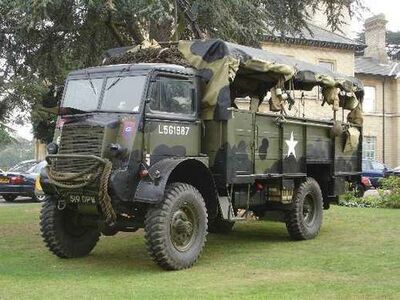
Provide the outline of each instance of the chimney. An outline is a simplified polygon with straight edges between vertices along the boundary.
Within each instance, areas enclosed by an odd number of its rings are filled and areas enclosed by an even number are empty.
[[[387,22],[384,14],[380,14],[369,18],[365,22],[365,40],[367,47],[365,50],[365,56],[370,57],[377,59],[382,63],[388,63],[388,58],[386,50],[386,26]]]

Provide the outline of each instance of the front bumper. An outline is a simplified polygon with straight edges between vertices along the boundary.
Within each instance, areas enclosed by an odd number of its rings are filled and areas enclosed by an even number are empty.
[[[121,169],[113,169],[109,178],[109,194],[123,201],[129,201],[134,196],[135,183],[138,179],[131,174],[136,174],[137,172],[125,168]],[[99,180],[95,180],[91,184],[84,188],[74,189],[65,189],[57,187],[53,184],[49,176],[47,168],[43,168],[40,177],[40,184],[45,194],[54,195],[56,194],[62,196],[71,194],[88,195],[97,195],[99,191]],[[52,160],[61,159],[83,159],[89,161],[93,161],[93,164],[98,163],[102,163],[104,164],[108,161],[97,156],[89,155],[59,155],[49,155],[45,158],[48,163],[48,168],[52,168]],[[65,175],[73,175],[73,173],[65,173]]]

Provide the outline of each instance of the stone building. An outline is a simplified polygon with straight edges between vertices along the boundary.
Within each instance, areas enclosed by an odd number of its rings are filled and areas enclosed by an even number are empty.
[[[364,83],[365,89],[365,97],[363,105],[364,117],[364,142],[363,147],[364,153],[364,157],[377,160],[383,162],[392,168],[400,165],[400,156],[399,152],[400,142],[398,138],[400,131],[400,65],[397,61],[389,61],[386,49],[386,23],[385,16],[381,14],[365,20],[365,42],[367,46],[364,52],[364,56],[356,57],[355,62],[355,74]]]

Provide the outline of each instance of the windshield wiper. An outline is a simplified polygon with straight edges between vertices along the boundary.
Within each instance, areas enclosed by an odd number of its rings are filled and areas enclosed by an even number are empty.
[[[91,78],[89,73],[86,69],[85,72],[87,76],[91,87],[95,95],[97,96],[97,93]]]
[[[113,81],[109,87],[108,86],[106,90],[108,91],[109,90],[118,83],[121,79],[121,77],[117,78],[114,82]]]
[[[126,71],[129,71],[131,66],[127,66],[129,67],[124,67],[117,76],[117,78],[111,83],[109,87],[106,88],[107,92],[109,90],[125,77],[121,77],[122,73]]]

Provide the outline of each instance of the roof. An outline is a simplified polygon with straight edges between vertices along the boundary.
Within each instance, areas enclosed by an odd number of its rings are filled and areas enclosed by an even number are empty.
[[[150,72],[154,70],[168,71],[177,73],[181,73],[190,75],[194,75],[195,71],[191,68],[187,68],[183,66],[173,64],[159,63],[138,63],[136,64],[128,64],[108,65],[104,65],[100,66],[92,67],[85,69],[76,70],[69,73],[69,76],[73,76],[80,75],[88,76],[88,74],[103,73],[111,73],[115,72],[128,73],[142,72],[146,73]]]
[[[309,30],[305,28],[296,34],[287,33],[283,35],[276,31],[264,35],[264,40],[267,41],[279,42],[293,44],[307,45],[320,47],[331,48],[354,50],[358,51],[363,49],[367,46],[363,44],[341,35],[322,28],[313,24],[308,23]]]
[[[356,57],[355,62],[355,73],[360,74],[365,74],[382,76],[393,77],[398,77],[400,74],[400,63],[390,61],[386,64],[382,63],[377,59],[370,57]]]

